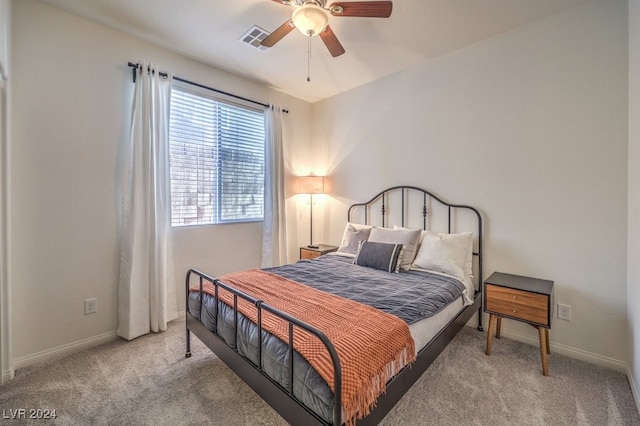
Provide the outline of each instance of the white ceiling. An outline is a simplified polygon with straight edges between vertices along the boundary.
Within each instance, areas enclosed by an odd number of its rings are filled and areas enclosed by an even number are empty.
[[[402,70],[479,41],[562,11],[589,0],[394,0],[392,16],[388,19],[376,18],[330,17],[330,25],[346,50],[342,56],[333,59],[318,36],[311,40],[311,81],[307,83],[307,37],[294,30],[272,48],[264,52],[237,41],[251,26],[257,25],[271,33],[290,17],[293,8],[268,0],[39,0],[160,45],[206,64],[258,81],[290,95],[312,102],[328,97]]]

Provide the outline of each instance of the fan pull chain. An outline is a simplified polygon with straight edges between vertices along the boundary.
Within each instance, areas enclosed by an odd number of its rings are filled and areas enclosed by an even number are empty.
[[[310,69],[311,49],[311,35],[309,35],[308,40],[308,48],[307,67],[307,72],[308,76],[307,77],[307,81],[310,82]]]

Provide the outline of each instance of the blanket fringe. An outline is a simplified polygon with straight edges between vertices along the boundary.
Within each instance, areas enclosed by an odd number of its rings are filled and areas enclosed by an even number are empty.
[[[368,415],[375,406],[378,396],[386,391],[386,383],[406,366],[415,361],[415,345],[406,323],[398,318],[362,304],[311,288],[261,270],[253,270],[222,276],[220,280],[295,317],[323,331],[333,343],[342,364],[342,408],[346,426],[353,426],[356,420]],[[328,352],[318,347],[318,340],[303,330],[294,333],[293,346],[303,356],[328,384],[333,383],[333,368]],[[276,316],[263,315],[262,328],[287,342],[288,336],[288,326]],[[255,323],[257,314],[256,307],[242,299],[238,304],[238,311]],[[219,299],[230,306],[234,303],[230,292],[222,289],[218,294]],[[216,297],[212,283],[206,282],[202,290]],[[376,333],[385,333],[386,339],[378,339]],[[197,287],[189,290],[198,291]]]
[[[361,389],[356,393],[351,401],[343,401],[343,407],[345,418],[345,426],[355,426],[357,419],[361,419],[368,415],[376,407],[378,397],[382,394],[386,393],[386,383],[399,373],[404,367],[409,365],[415,361],[415,347],[403,350],[391,361],[384,367],[377,371],[371,378],[370,386]]]

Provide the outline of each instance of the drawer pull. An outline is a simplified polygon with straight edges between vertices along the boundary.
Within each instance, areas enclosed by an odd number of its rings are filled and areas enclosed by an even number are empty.
[[[513,313],[517,313],[517,309],[513,309]]]
[[[513,299],[517,299],[517,295],[516,297],[514,294]]]

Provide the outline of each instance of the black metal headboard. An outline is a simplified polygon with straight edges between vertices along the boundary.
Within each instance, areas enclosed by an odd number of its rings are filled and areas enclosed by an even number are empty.
[[[391,217],[397,220],[393,224],[405,227],[416,226],[420,220],[422,230],[432,229],[434,212],[444,210],[445,220],[440,220],[439,225],[444,227],[441,232],[451,233],[460,231],[459,226],[462,221],[458,216],[458,212],[465,212],[475,224],[466,224],[474,227],[474,232],[476,239],[473,255],[478,258],[478,288],[481,292],[483,278],[482,271],[482,218],[480,213],[476,208],[466,205],[448,203],[429,191],[413,186],[396,186],[383,190],[368,201],[351,205],[348,211],[348,221],[353,223],[356,213],[360,213],[359,222],[366,224],[372,224],[377,217],[381,227],[391,225]],[[374,209],[379,211],[377,215],[371,215]]]

